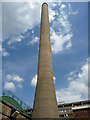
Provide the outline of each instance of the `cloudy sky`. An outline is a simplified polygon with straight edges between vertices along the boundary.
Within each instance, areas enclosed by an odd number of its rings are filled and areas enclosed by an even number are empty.
[[[55,85],[57,100],[59,102],[65,101],[66,102],[71,102],[88,99],[88,61],[90,61],[90,59],[88,56],[88,3],[86,2],[71,2],[65,3],[67,2],[61,3],[63,2],[48,2],[49,15],[50,27],[51,45],[52,49],[53,71],[54,77],[53,77]],[[0,55],[2,52],[2,69],[0,72],[0,74],[2,70],[2,85],[3,90],[10,90],[17,96],[26,103],[32,107],[34,98],[35,88],[37,81],[37,72],[39,48],[40,32],[41,7],[42,2],[37,1],[39,2],[24,2],[26,3],[20,2],[3,2],[2,5],[2,47],[0,41]]]

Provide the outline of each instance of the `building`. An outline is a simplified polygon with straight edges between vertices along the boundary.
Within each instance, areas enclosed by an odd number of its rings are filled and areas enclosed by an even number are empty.
[[[0,97],[0,118],[2,118],[2,120],[9,120],[13,119],[14,120],[16,118],[17,119],[21,119],[30,120],[32,116],[31,113],[32,115],[32,108],[25,103],[21,100],[15,95],[10,91],[3,91],[3,95],[4,96]]]
[[[12,120],[16,119],[21,120],[19,119],[27,120],[31,120],[31,117],[29,115],[18,109],[14,106],[7,102],[1,101],[0,99],[0,108],[1,106],[0,113],[0,120]]]
[[[87,120],[88,119],[89,120],[90,118],[90,100],[87,100],[83,101],[69,103],[63,103],[65,102],[58,103],[58,109],[59,117],[64,118],[74,118],[80,120],[78,119],[83,119]]]

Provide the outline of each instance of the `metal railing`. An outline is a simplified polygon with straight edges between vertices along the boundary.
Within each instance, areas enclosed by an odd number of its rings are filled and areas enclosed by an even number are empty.
[[[15,95],[10,91],[3,91],[3,96],[7,96],[13,98],[23,109],[28,111],[29,110],[32,108],[21,100]]]

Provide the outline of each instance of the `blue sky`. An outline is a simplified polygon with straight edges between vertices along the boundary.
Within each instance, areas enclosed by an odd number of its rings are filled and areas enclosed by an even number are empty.
[[[82,2],[77,3],[77,2],[68,3],[64,2],[64,3],[59,2],[54,3],[52,2],[48,4],[49,13],[50,29],[51,42],[52,50],[53,70],[57,100],[59,102],[63,101],[67,102],[71,102],[88,99],[88,60],[89,62],[88,53],[88,3]],[[2,49],[0,48],[2,52],[2,84],[3,90],[10,90],[18,97],[29,105],[32,106],[33,104],[35,89],[37,77],[38,57],[39,48],[40,28],[41,6],[42,3],[26,3],[19,3],[15,2],[15,3],[8,2],[6,3],[2,3],[2,36],[3,40],[2,45]]]

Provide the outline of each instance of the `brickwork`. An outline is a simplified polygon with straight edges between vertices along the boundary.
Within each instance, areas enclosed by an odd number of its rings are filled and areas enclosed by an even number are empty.
[[[90,120],[90,109],[82,109],[80,110],[75,110],[74,113],[76,119],[87,118],[89,119],[87,120]]]
[[[2,120],[11,120],[11,115],[10,117],[11,113],[11,110],[15,109],[16,111],[16,108],[15,108],[9,104],[5,102],[1,102],[0,100],[0,104],[2,107],[2,111],[0,111],[0,115],[1,115],[0,120],[1,120],[2,117]],[[24,114],[20,111],[18,111],[19,113],[15,118],[19,120],[22,119],[26,120],[30,120],[27,115]],[[3,114],[1,114],[1,113],[2,113]]]

